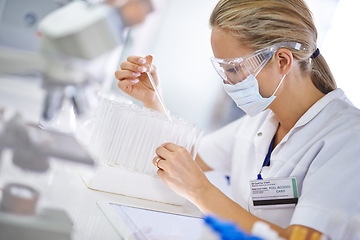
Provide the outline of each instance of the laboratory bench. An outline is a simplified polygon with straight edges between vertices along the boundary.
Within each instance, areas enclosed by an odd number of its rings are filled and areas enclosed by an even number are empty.
[[[23,171],[12,164],[10,151],[3,151],[0,172],[0,186],[4,186],[5,183],[12,182],[21,183],[29,185],[36,189],[40,192],[40,197],[38,205],[38,211],[45,208],[62,209],[66,211],[73,223],[72,239],[76,240],[121,239],[119,235],[98,206],[97,202],[112,202],[130,206],[134,206],[168,212],[174,212],[182,214],[197,216],[201,216],[201,213],[195,206],[188,202],[182,206],[173,205],[114,194],[91,190],[84,183],[79,173],[79,169],[89,168],[77,164],[66,162],[62,160],[51,160],[50,168],[48,172],[43,174],[37,174]]]
[[[43,173],[36,173],[23,170],[13,164],[12,159],[12,151],[8,149],[1,152],[0,163],[0,188],[4,188],[7,183],[22,183],[30,186],[40,192],[38,203],[36,210],[37,213],[45,209],[57,209],[65,211],[70,218],[72,225],[71,239],[78,240],[121,239],[119,234],[109,221],[98,205],[99,202],[112,202],[127,206],[138,207],[166,212],[177,213],[183,215],[200,217],[203,215],[196,206],[187,201],[181,206],[152,201],[123,195],[119,194],[115,194],[92,190],[87,187],[79,173],[82,171],[93,171],[97,166],[90,166],[61,159],[49,159],[50,166],[47,172]],[[39,82],[35,76],[33,80],[24,79],[20,76],[5,77],[0,77],[0,109],[11,110],[21,113],[25,120],[28,122],[36,123],[40,114],[44,93]],[[227,189],[226,182],[218,174],[214,174],[212,178],[214,182],[219,182],[219,188],[223,187]],[[112,182],[108,184],[116,184],[116,182]]]

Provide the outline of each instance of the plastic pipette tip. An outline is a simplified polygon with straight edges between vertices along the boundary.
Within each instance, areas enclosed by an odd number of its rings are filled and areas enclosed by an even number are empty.
[[[172,120],[168,111],[166,107],[165,106],[164,102],[161,97],[158,91],[157,90],[155,83],[150,72],[150,66],[148,64],[148,67],[149,71],[146,72],[150,81],[155,92],[157,96],[158,100],[159,100],[164,112],[169,120],[169,121],[173,121]]]

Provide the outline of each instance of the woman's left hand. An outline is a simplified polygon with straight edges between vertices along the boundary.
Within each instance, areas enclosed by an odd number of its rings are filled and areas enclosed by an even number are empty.
[[[171,143],[165,143],[156,149],[157,156],[153,159],[153,164],[160,169],[156,172],[162,180],[173,190],[178,194],[182,196],[195,204],[197,198],[201,197],[205,191],[209,190],[213,185],[209,181],[202,170],[200,168],[195,162],[188,151],[184,147]]]

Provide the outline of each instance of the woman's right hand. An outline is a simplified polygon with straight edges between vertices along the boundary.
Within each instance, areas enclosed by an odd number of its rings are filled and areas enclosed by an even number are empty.
[[[145,107],[153,109],[162,112],[163,110],[150,81],[146,73],[150,66],[150,72],[157,87],[157,89],[160,93],[159,84],[159,79],[156,68],[152,63],[153,59],[153,56],[149,55],[144,58],[139,56],[129,56],[126,61],[122,62],[120,66],[120,70],[115,71],[115,76],[119,81],[118,86],[122,91],[138,100],[142,101]]]

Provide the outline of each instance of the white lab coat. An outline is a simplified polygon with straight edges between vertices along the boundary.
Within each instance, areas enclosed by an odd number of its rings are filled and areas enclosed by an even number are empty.
[[[276,147],[272,153],[269,167],[263,167],[262,178],[274,178],[295,177],[297,181],[299,194],[299,201],[296,207],[288,208],[254,209],[251,201],[249,180],[255,179],[261,169],[271,141],[275,134],[279,123],[272,111],[268,109],[255,117],[246,116],[205,137],[202,141],[199,150],[200,157],[212,168],[230,175],[233,198],[236,202],[256,216],[285,228],[289,225],[298,224],[310,227],[326,234],[333,239],[339,239],[340,233],[350,217],[354,214],[360,215],[360,190],[358,176],[358,172],[360,168],[360,110],[354,107],[346,97],[341,89],[336,89],[325,96],[312,106],[298,121],[295,125]],[[345,218],[340,220],[339,215]]]

